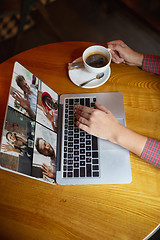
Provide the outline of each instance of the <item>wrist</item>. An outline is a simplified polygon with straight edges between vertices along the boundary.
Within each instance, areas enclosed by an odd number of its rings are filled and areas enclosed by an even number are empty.
[[[124,129],[125,131],[125,127],[118,122],[114,128],[113,132],[110,138],[109,137],[109,141],[110,141],[116,144],[120,145],[121,143],[121,137],[123,134]]]
[[[143,59],[144,55],[139,53],[138,52],[135,60],[135,65],[139,67],[142,67]]]

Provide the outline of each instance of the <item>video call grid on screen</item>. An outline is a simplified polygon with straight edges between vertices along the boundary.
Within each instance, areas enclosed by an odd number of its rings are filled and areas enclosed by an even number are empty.
[[[51,175],[47,173],[47,168],[54,168],[54,173],[56,168],[56,157],[57,129],[58,107],[58,94],[55,92],[33,74],[16,61],[14,66],[8,104],[1,142],[0,165],[5,168],[33,177],[44,180],[51,183],[55,182],[55,175]],[[42,165],[46,170],[45,171],[41,169]],[[42,172],[46,172],[47,174],[42,174]]]

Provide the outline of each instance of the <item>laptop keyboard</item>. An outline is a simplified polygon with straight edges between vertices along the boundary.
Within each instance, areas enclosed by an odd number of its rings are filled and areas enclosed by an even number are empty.
[[[93,98],[73,98],[65,99],[65,115],[64,138],[64,147],[63,170],[63,177],[66,178],[72,178],[77,177],[75,178],[84,177],[99,177],[99,163],[98,148],[98,144],[97,137],[91,135],[80,129],[75,125],[74,116],[74,105],[79,104],[90,107],[94,107],[95,101],[96,103],[96,99],[95,97]]]

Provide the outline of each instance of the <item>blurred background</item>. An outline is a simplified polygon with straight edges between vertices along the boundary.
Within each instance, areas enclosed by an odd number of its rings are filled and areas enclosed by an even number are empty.
[[[86,41],[103,44],[109,41],[120,39],[136,51],[140,52],[160,55],[160,0],[79,0],[81,1],[73,0],[0,0],[0,63],[16,54],[34,47],[46,44],[63,41]]]

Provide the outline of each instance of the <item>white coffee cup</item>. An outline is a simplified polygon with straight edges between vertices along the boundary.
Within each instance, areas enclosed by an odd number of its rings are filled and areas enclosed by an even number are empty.
[[[107,71],[108,67],[109,68],[111,61],[112,56],[111,58],[111,56],[110,49],[108,49],[102,46],[98,45],[94,45],[92,46],[87,48],[83,53],[82,57],[84,65],[84,66],[89,72],[94,73],[101,73]],[[105,65],[101,67],[97,67],[89,66],[91,65],[87,64],[86,59],[90,56],[94,54],[101,54],[106,57],[108,61],[106,62],[109,62]]]

